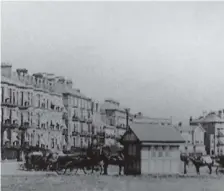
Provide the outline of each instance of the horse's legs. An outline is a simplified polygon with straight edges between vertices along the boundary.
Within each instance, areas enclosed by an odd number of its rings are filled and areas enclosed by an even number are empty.
[[[216,175],[218,175],[218,172],[219,166],[217,166],[216,171]]]
[[[187,165],[185,161],[184,164],[184,174],[187,174],[187,170],[186,167]]]
[[[86,173],[85,168],[83,166],[82,169],[84,173],[85,175]]]
[[[208,165],[209,170],[209,174],[212,174],[212,165]]]
[[[119,165],[119,175],[121,175],[121,171],[122,169],[121,165]]]
[[[104,175],[105,175],[109,174],[107,172],[108,164],[104,164],[103,169],[104,167]]]
[[[94,165],[91,166],[92,170],[92,173],[93,175]]]
[[[67,168],[65,168],[65,170],[63,174],[66,174]]]

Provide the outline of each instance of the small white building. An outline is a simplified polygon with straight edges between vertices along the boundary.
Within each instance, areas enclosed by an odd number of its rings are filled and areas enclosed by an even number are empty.
[[[185,142],[177,130],[171,126],[163,126],[156,124],[138,124],[134,123],[130,125],[130,129],[125,132],[121,139],[121,143],[124,145],[125,165],[125,174],[177,174],[181,172],[180,150],[179,149],[180,145]]]

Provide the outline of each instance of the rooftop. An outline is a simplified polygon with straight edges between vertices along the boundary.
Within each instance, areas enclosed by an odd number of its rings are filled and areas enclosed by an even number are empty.
[[[174,127],[170,126],[163,126],[155,124],[134,124],[136,123],[130,125],[130,127],[135,134],[141,142],[161,142],[183,143],[185,142],[181,135]]]
[[[202,116],[197,119],[194,119],[190,122],[193,123],[224,123],[224,119],[219,116],[219,115],[214,112],[212,112],[210,113],[204,117],[202,117]]]

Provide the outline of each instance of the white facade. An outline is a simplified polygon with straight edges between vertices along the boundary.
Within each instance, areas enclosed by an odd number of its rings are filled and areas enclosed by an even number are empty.
[[[2,115],[2,119],[3,125],[8,119],[10,127],[14,124],[17,128],[11,128],[11,145],[16,145],[14,144],[15,140],[18,144],[21,144],[22,139],[21,135],[24,133],[25,137],[24,142],[32,146],[38,146],[56,150],[61,150],[64,143],[62,132],[64,128],[66,128],[65,124],[62,118],[63,114],[65,111],[61,94],[57,93],[57,84],[55,79],[50,80],[45,76],[41,74],[36,76],[32,75],[28,75],[26,69],[18,69],[17,72],[12,72],[10,67],[2,66],[2,77],[1,86],[3,94],[2,95],[2,103],[1,107]],[[3,145],[9,137],[6,132],[3,137]],[[19,129],[19,127],[24,127],[25,133]]]
[[[213,137],[213,145],[212,145],[213,147],[212,148],[216,147],[215,148],[215,153],[217,153],[219,155],[223,155],[224,153],[224,123],[217,123],[215,126],[215,135]]]
[[[181,171],[181,166],[180,155],[179,146],[166,146],[154,145],[156,146],[152,146],[148,147],[146,146],[142,148],[141,153],[141,174],[179,174]]]
[[[204,140],[204,132],[205,132],[201,126],[199,124],[198,126],[194,126],[178,127],[177,128],[180,132],[182,137],[184,138],[185,142],[185,144],[182,144],[180,147],[180,151],[183,153],[200,153],[204,154],[206,153],[205,149]]]
[[[87,148],[90,144],[91,146],[92,138],[92,122],[93,118],[92,117],[92,103],[91,99],[87,97],[80,93],[80,91],[73,88],[71,82],[67,83],[65,79],[61,80],[61,84],[63,88],[61,88],[61,92],[63,95],[63,102],[65,106],[68,113],[67,119],[68,123],[68,149],[71,149],[72,147],[77,148]]]

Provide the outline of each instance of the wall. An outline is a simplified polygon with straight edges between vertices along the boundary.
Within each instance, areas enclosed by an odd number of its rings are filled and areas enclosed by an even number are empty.
[[[142,148],[141,153],[141,162],[142,160],[141,167],[141,173],[144,174],[175,174],[180,173],[180,164],[181,166],[180,159],[180,152],[178,147],[170,146],[161,147],[163,146],[154,147],[156,146],[146,147],[146,146]]]

